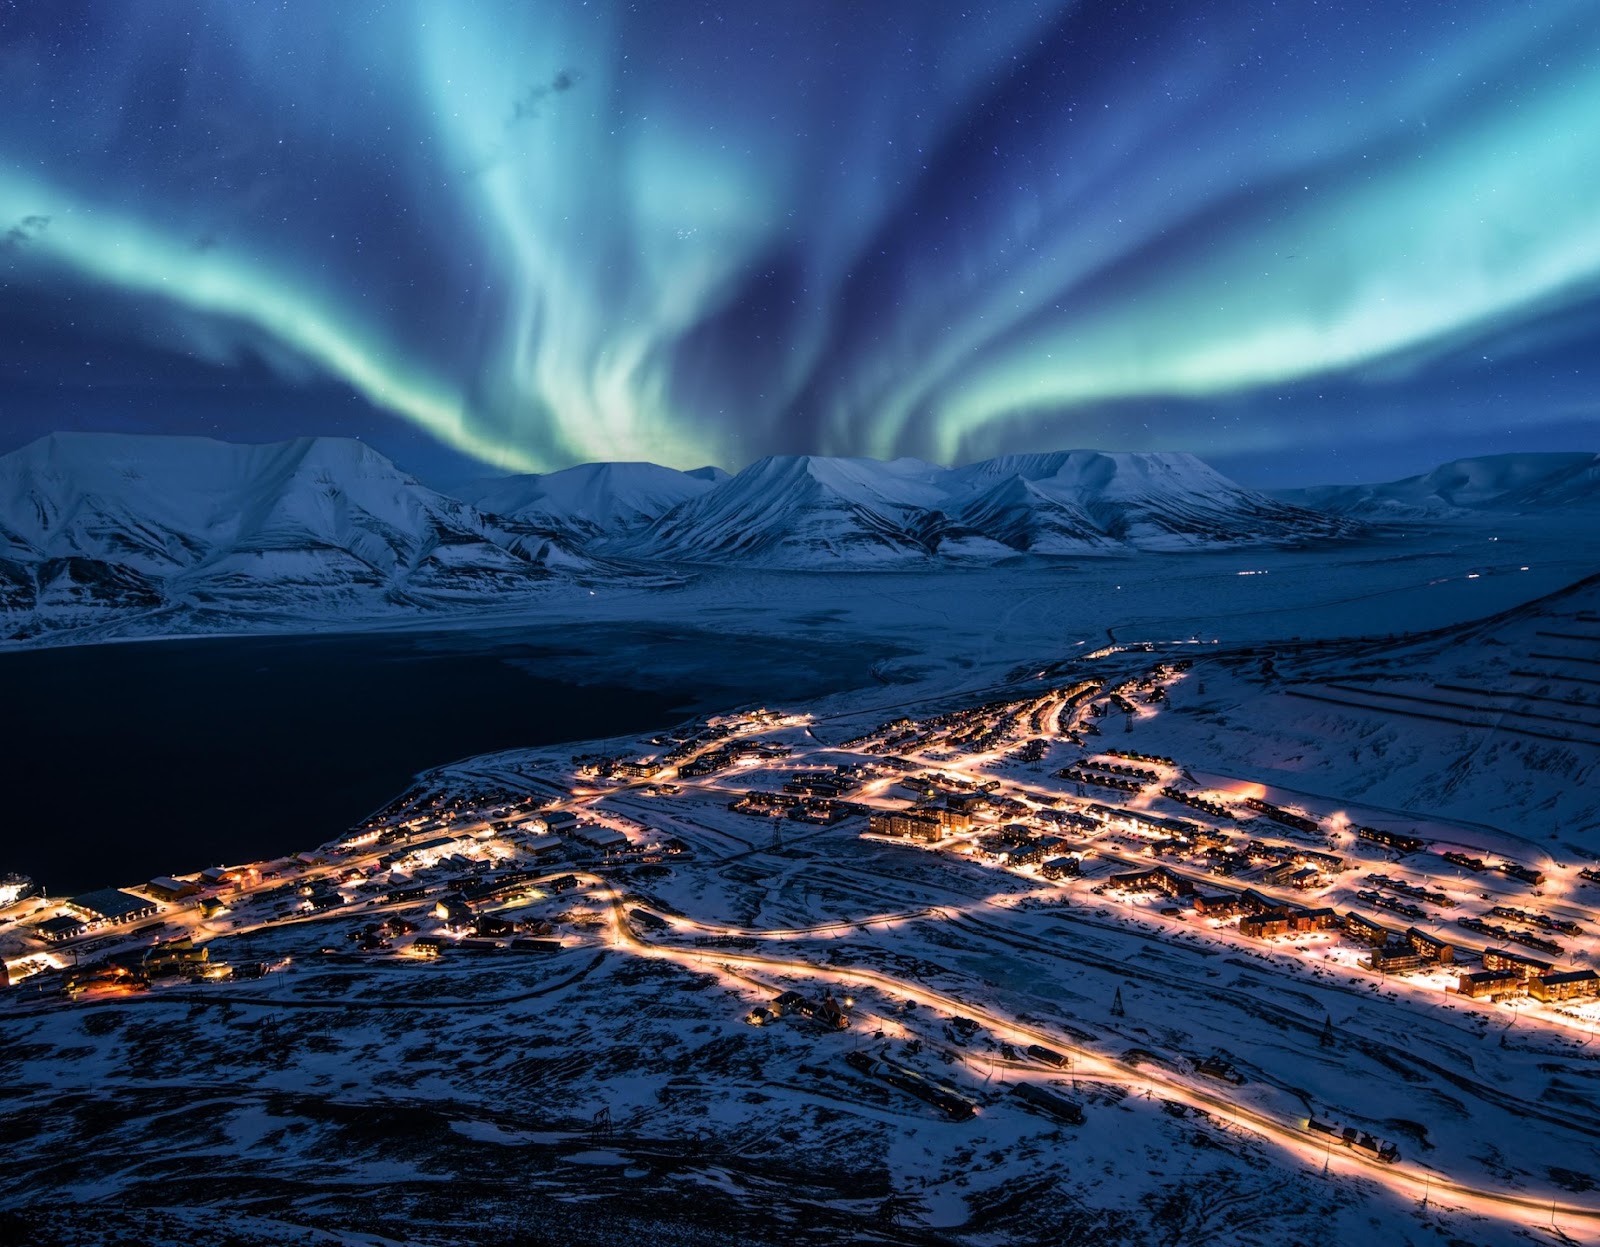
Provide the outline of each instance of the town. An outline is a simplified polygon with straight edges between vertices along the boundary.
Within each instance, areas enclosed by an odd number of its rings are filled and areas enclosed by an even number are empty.
[[[1111,647],[984,696],[822,717],[794,708],[754,709],[696,720],[648,739],[569,756],[498,754],[430,772],[345,834],[279,860],[221,865],[51,900],[16,882],[0,915],[1,1018],[147,999],[268,1004],[304,982],[381,977],[385,992],[405,993],[404,978],[452,966],[522,975],[592,957],[661,961],[711,974],[742,1003],[730,1012],[752,1030],[789,1030],[824,1063],[819,1085],[848,1084],[854,1097],[928,1115],[952,1128],[1001,1112],[1077,1129],[1113,1094],[1152,1097],[1167,1112],[1262,1137],[1303,1165],[1347,1164],[1399,1190],[1519,1219],[1538,1200],[1417,1160],[1411,1141],[1381,1137],[1374,1113],[1334,1101],[1296,1109],[1271,1087],[1289,1071],[1250,1070],[1223,1034],[1166,1048],[1143,1026],[1134,1061],[1094,1026],[1009,1011],[974,979],[918,966],[946,930],[1026,956],[1095,965],[1111,994],[1095,1003],[1114,1028],[1148,987],[1189,973],[1193,990],[1242,957],[1313,985],[1444,1015],[1480,1036],[1515,1023],[1555,1044],[1586,1045],[1600,1016],[1600,863],[1559,860],[1520,844],[1305,800],[1256,782],[1210,776],[1206,757],[1173,757],[1132,747],[1202,679],[1205,657],[1180,647]],[[1093,940],[1076,948],[1065,922],[1192,954],[1187,971],[1110,959]],[[729,889],[772,872],[774,862],[790,864],[788,909],[745,905]],[[1353,1040],[1332,1007],[1297,1019],[1325,1050]]]

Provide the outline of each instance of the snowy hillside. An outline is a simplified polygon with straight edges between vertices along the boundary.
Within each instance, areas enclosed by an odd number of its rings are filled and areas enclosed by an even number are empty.
[[[723,470],[709,466],[687,473],[649,463],[594,463],[548,474],[516,476],[480,481],[452,490],[453,494],[485,512],[514,519],[534,521],[584,540],[626,533],[648,525],[674,507],[730,478]]]
[[[1448,518],[1476,512],[1515,513],[1600,508],[1600,455],[1579,452],[1512,454],[1463,459],[1447,463],[1425,474],[1381,484],[1320,486],[1275,492],[1282,501],[1337,514],[1376,519]]]
[[[303,439],[267,445],[238,446],[205,439],[57,433],[0,458],[0,607],[8,636],[31,636],[135,612],[159,611],[212,620],[211,627],[262,614],[360,615],[400,607],[423,607],[523,592],[552,577],[593,570],[592,562],[562,547],[552,533],[526,521],[491,519],[467,504],[429,490],[361,443],[342,439]]]
[[[1029,486],[1025,503],[1020,497],[1011,518],[1062,518],[1081,515],[1097,533],[1091,540],[1116,542],[1142,549],[1216,548],[1237,545],[1288,544],[1341,535],[1342,526],[1240,486],[1191,455],[1070,451],[1046,454],[1007,456],[949,471],[945,485],[957,497],[964,490],[993,489],[996,482],[1016,481]],[[1004,541],[998,531],[984,530]],[[1039,549],[1032,544],[1016,548]]]
[[[771,456],[667,514],[653,527],[644,548],[652,557],[689,562],[755,561],[774,566],[894,565],[939,556],[998,558],[1023,553],[1062,554],[1289,545],[1336,537],[1352,532],[1349,523],[1244,489],[1187,454],[1126,454],[1074,451],[1000,458],[949,470],[907,458],[887,463],[863,459]]]
[[[1249,652],[1204,667],[1208,694],[1188,699],[1144,733],[1140,748],[1227,759],[1255,779],[1297,794],[1332,793],[1384,808],[1415,810],[1529,839],[1542,850],[1593,856],[1600,841],[1600,693],[1595,681],[1595,657],[1600,640],[1600,576],[1592,575],[1561,591],[1474,622],[1396,639],[1332,642]]]
[[[941,469],[908,458],[884,464],[873,460],[809,456],[770,456],[662,517],[640,547],[641,552],[657,558],[695,562],[749,559],[770,564],[801,564],[841,561],[868,567],[925,559],[936,546],[936,536],[923,530],[921,519],[940,508],[946,496],[936,483]]]

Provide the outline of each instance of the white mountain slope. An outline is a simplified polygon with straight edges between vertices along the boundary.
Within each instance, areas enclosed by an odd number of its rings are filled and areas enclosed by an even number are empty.
[[[526,590],[562,572],[592,570],[592,565],[531,524],[490,519],[461,501],[430,491],[360,442],[312,437],[268,445],[231,445],[206,439],[95,434],[55,434],[0,458],[0,606],[14,635],[85,622],[107,612],[161,609],[228,614],[268,612],[361,613],[396,606],[441,605]]]
[[[937,482],[943,470],[910,458],[883,463],[874,460],[812,456],[770,456],[664,515],[635,547],[647,557],[688,562],[745,560],[778,566],[845,563],[879,567],[924,559],[937,547],[938,533],[924,531],[924,519],[943,505],[947,497]]]
[[[1340,536],[1345,527],[1308,511],[1243,488],[1189,454],[1065,451],[1042,454],[1005,456],[949,471],[946,485],[953,491],[991,489],[998,480],[1017,479],[1030,488],[1013,493],[1022,512],[1009,517],[994,513],[991,523],[1010,526],[1016,536],[1025,538],[1030,524],[1040,524],[1043,543],[1018,547],[1048,553],[1052,545],[1084,541],[1091,547],[1119,544],[1140,549],[1178,549],[1244,545],[1283,544]],[[996,529],[990,534],[1015,545]]]
[[[649,463],[590,463],[544,475],[516,476],[473,482],[451,492],[486,513],[517,519],[536,521],[586,540],[625,533],[647,526],[672,508],[708,490],[729,476],[720,469],[709,467],[686,473]]]
[[[1300,543],[1348,534],[1351,524],[1241,488],[1190,455],[1077,451],[1000,458],[949,470],[908,459],[885,463],[861,459],[778,457],[766,459],[661,517],[640,546],[650,557],[687,562],[753,561],[775,566],[880,566],[951,555],[994,558],[1023,553],[1060,554]]]
[[[1512,454],[1462,459],[1446,463],[1425,474],[1379,484],[1320,486],[1274,492],[1279,499],[1333,513],[1376,519],[1446,518],[1476,512],[1529,512],[1600,508],[1600,455],[1585,452]]]
[[[411,612],[509,606],[538,586],[571,581],[672,579],[674,564],[741,563],[778,568],[867,569],[1006,559],[1021,554],[1064,555],[1302,543],[1354,532],[1352,521],[1278,502],[1235,485],[1190,456],[1078,452],[1006,457],[953,470],[921,462],[796,456],[765,458],[731,479],[713,468],[684,473],[648,464],[595,464],[534,478],[508,478],[472,488],[477,505],[430,490],[360,442],[304,438],[271,445],[233,445],[197,438],[59,433],[0,458],[0,639],[19,640],[72,630],[79,636],[319,624]]]
[[[1045,491],[1021,475],[1009,475],[969,498],[957,508],[957,517],[968,526],[1010,550],[1047,554],[1071,554],[1118,548],[1079,504]]]

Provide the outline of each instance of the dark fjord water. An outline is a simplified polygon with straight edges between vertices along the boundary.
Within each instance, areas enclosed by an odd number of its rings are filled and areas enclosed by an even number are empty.
[[[403,789],[417,771],[476,753],[658,730],[689,716],[755,701],[790,702],[871,682],[871,653],[841,645],[719,637],[690,630],[602,626],[560,636],[508,629],[474,633],[372,634],[145,642],[0,654],[0,682],[9,729],[0,762],[6,805],[0,871],[21,870],[56,895],[306,849],[330,838]]]

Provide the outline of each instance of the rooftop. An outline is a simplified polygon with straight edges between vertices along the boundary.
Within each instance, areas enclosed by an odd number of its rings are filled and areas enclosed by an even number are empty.
[[[112,921],[148,911],[154,907],[150,901],[116,889],[107,888],[84,893],[72,898],[68,903],[73,908],[105,920]]]

